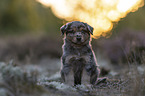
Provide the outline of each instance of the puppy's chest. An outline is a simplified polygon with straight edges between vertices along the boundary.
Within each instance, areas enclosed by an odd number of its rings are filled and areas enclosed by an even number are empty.
[[[90,53],[91,49],[85,47],[83,48],[75,48],[69,49],[69,54],[72,55],[73,55],[77,58],[85,56],[88,56]]]
[[[84,51],[80,49],[81,50],[75,50],[71,52],[70,50],[70,55],[74,55],[74,57],[78,58],[83,56],[87,54],[88,53]]]
[[[69,63],[76,62],[81,61],[79,62],[85,63],[89,62],[91,58],[90,52],[89,52],[86,50],[81,49],[79,50],[70,51],[70,52],[66,58],[67,62]]]

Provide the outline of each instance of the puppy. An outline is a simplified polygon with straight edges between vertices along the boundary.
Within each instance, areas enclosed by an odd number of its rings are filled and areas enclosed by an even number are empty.
[[[82,74],[84,69],[87,73],[87,74],[90,78],[90,82],[93,86],[95,84],[97,79],[99,75],[99,70],[97,65],[96,58],[91,46],[91,33],[93,36],[93,27],[92,27],[86,23],[81,22],[77,21],[73,21],[66,24],[61,27],[60,30],[64,36],[64,43],[62,47],[63,49],[63,54],[61,58],[62,64],[61,73],[61,77],[64,82],[66,81],[67,77],[71,71],[73,72],[74,80],[74,85],[75,85],[81,84]]]

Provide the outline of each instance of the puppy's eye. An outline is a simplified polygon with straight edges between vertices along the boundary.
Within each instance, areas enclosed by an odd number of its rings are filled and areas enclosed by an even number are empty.
[[[68,30],[68,33],[73,33],[75,31],[72,30]]]
[[[84,33],[88,32],[85,30],[80,31],[83,33]]]
[[[69,36],[73,36],[74,35],[74,31],[72,30],[68,30],[66,34]]]
[[[86,32],[86,30],[81,30],[81,32]]]
[[[80,31],[84,34],[88,33],[89,35],[89,32],[85,30]]]

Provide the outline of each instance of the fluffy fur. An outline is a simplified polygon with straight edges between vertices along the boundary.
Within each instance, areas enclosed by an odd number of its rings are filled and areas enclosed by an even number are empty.
[[[83,70],[85,70],[90,77],[90,83],[94,85],[95,84],[97,79],[99,75],[99,70],[97,65],[96,58],[91,46],[91,38],[90,34],[93,34],[93,28],[89,25],[86,23],[81,22],[77,21],[72,21],[74,22],[70,22],[65,25],[63,25],[60,29],[62,33],[64,36],[64,43],[62,47],[63,49],[63,54],[61,58],[62,62],[61,75],[63,81],[65,82],[67,78],[68,74],[69,76],[70,71],[72,71],[74,76],[74,85],[82,84],[81,83],[81,82]]]

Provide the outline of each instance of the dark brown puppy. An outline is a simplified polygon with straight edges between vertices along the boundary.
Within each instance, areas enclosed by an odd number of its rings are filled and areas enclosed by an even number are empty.
[[[86,23],[81,22],[77,21],[72,21],[74,22],[70,22],[65,25],[63,25],[60,29],[63,35],[65,35],[64,38],[63,52],[62,59],[61,57],[62,63],[61,76],[64,82],[66,81],[67,74],[68,76],[70,72],[72,69],[74,76],[74,85],[82,84],[81,83],[82,73],[84,68],[90,77],[90,83],[94,85],[99,75],[99,70],[97,65],[96,58],[91,46],[91,38],[90,34],[93,34],[93,28],[89,25]]]

